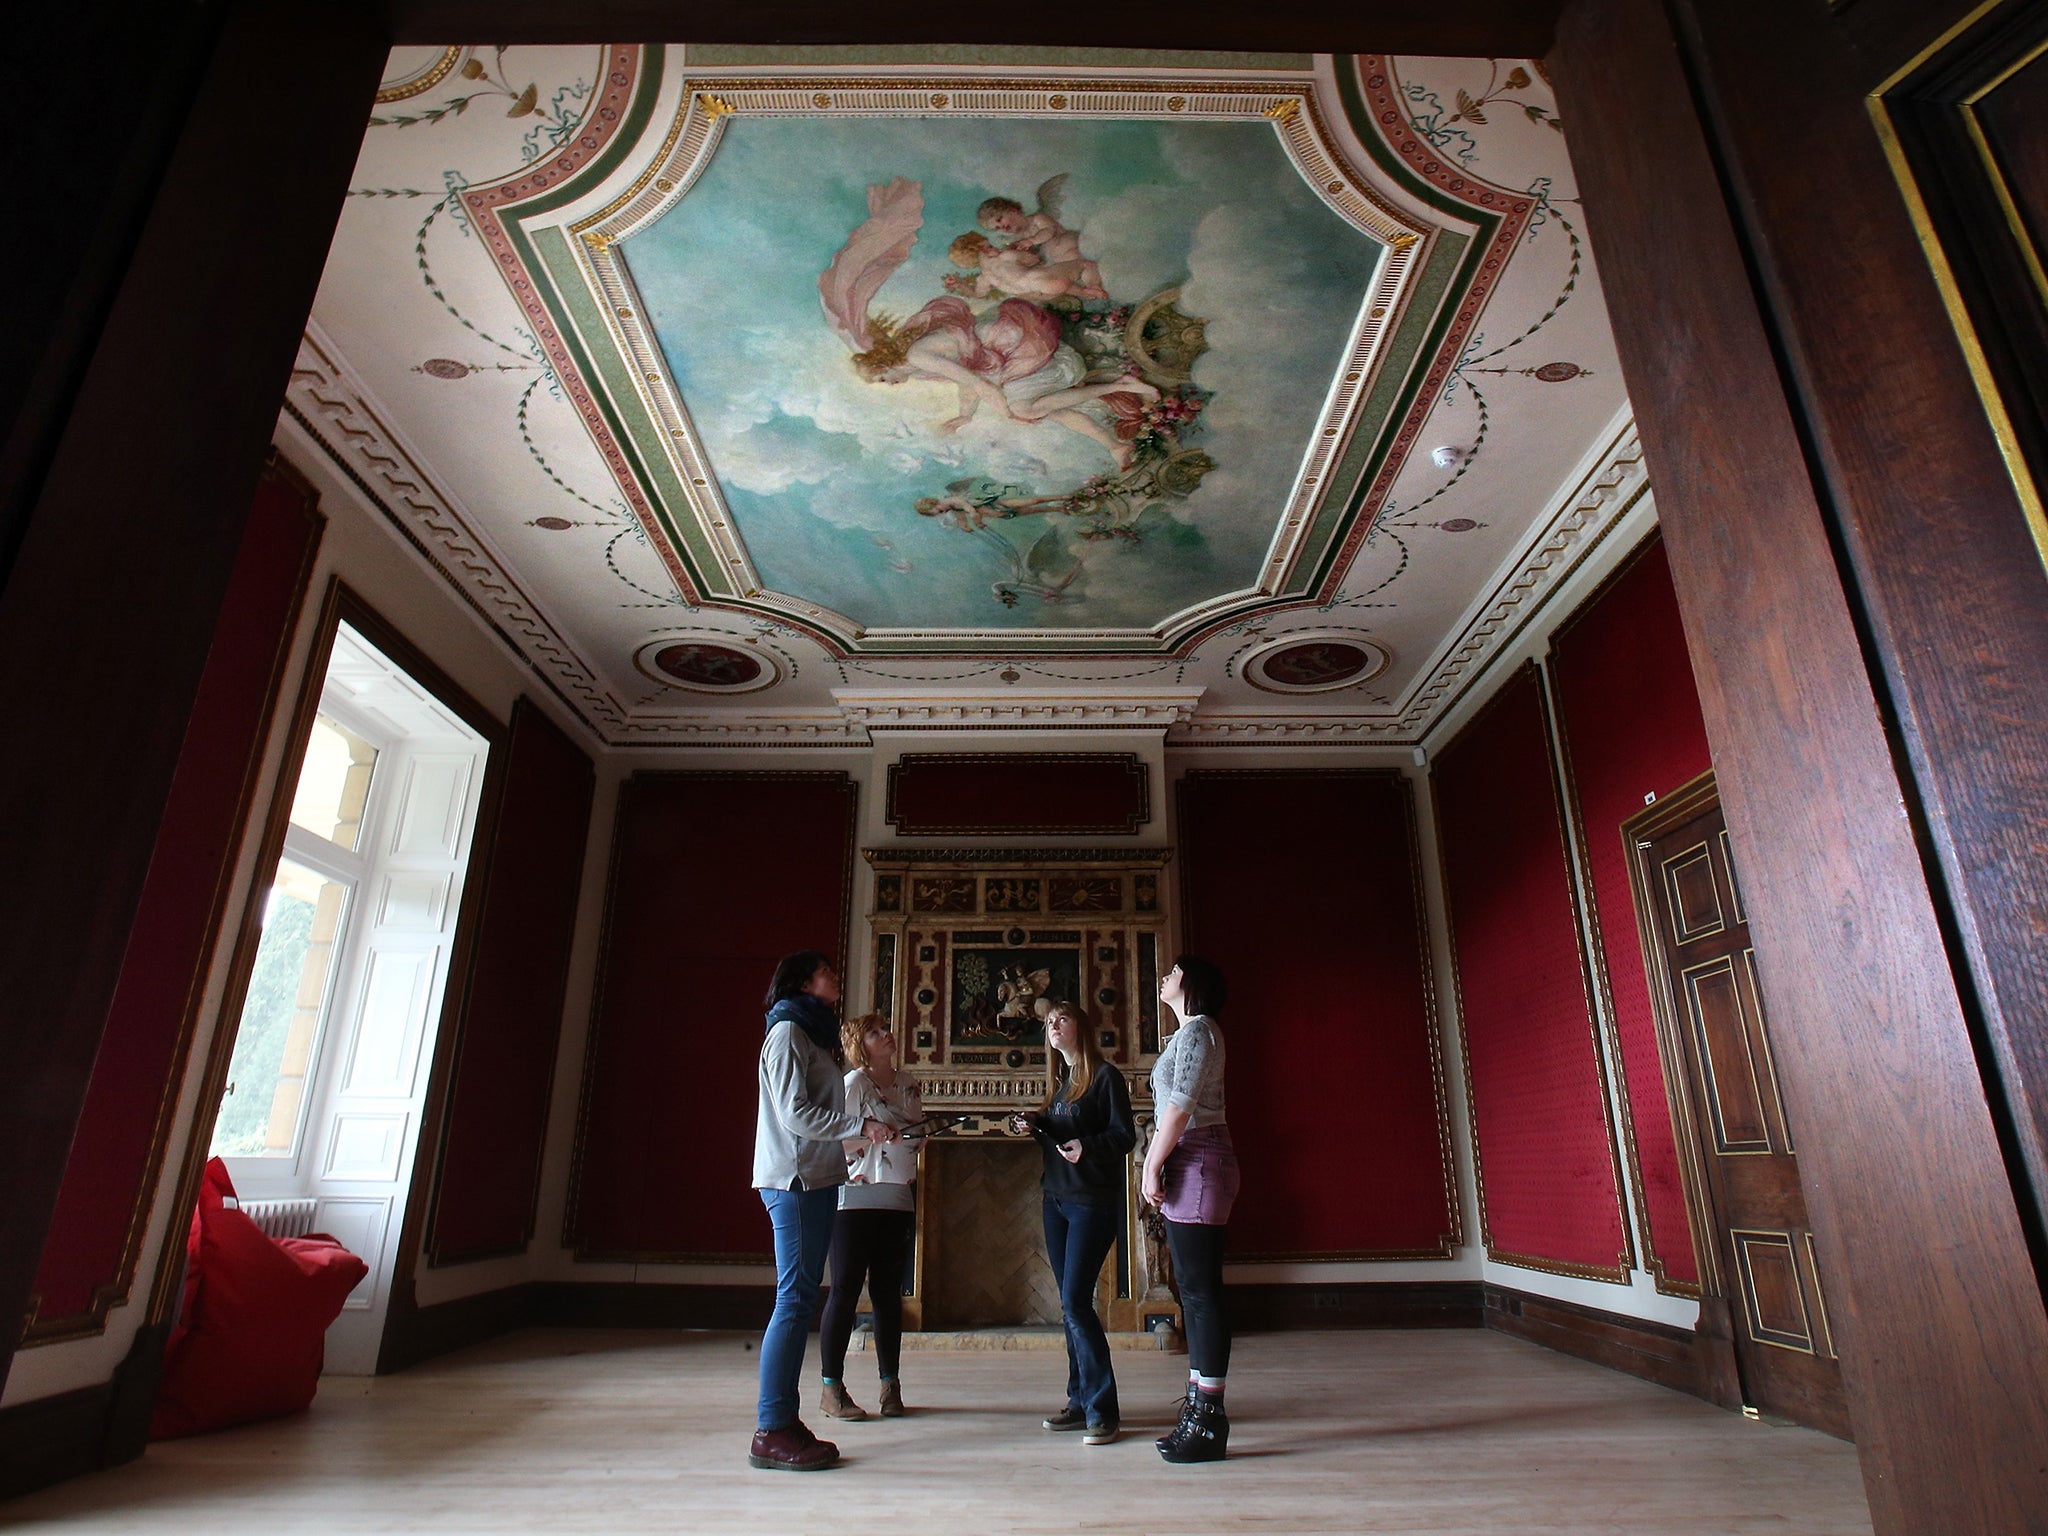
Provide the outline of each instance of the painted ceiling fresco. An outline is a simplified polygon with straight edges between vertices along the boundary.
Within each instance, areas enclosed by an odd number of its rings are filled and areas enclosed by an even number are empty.
[[[1380,740],[1412,739],[1534,596],[1593,545],[1640,491],[1639,459],[1576,210],[1563,132],[1537,67],[1517,60],[1125,55],[932,59],[614,46],[395,51],[287,403],[288,427],[334,458],[601,736],[634,741],[743,718],[768,731],[839,719],[834,690],[900,685],[1200,688],[1199,717],[1330,721]]]
[[[1253,588],[1385,248],[1335,215],[1295,173],[1270,123],[833,118],[736,118],[690,194],[618,246],[736,529],[764,586],[834,610],[871,635],[914,615],[919,627],[964,631],[1147,630],[1222,593]]]

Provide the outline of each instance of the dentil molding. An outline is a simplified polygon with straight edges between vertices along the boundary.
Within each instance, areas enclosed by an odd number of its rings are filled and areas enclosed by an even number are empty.
[[[831,692],[846,718],[867,730],[1121,729],[1167,729],[1192,720],[1204,690],[1199,687],[1155,688],[1093,688],[1081,685],[1066,689],[1005,688],[1000,692],[950,690],[837,688]]]

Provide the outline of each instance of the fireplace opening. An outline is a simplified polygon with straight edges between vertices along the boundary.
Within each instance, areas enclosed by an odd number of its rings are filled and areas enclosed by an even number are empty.
[[[985,1137],[932,1143],[926,1151],[920,1225],[924,1254],[921,1279],[922,1325],[927,1330],[1059,1325],[1061,1314],[1058,1291],[1045,1258],[1041,1212],[1041,1161],[1035,1142],[1004,1137]]]

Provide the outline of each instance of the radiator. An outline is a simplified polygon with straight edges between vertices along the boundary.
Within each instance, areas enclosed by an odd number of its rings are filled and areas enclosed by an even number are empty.
[[[303,1236],[312,1229],[316,1205],[314,1198],[296,1198],[277,1200],[241,1200],[240,1209],[253,1220],[261,1231],[274,1238]]]

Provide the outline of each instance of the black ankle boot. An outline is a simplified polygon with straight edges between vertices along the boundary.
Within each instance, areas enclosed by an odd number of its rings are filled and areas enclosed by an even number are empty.
[[[1225,1458],[1229,1433],[1229,1422],[1221,1399],[1198,1393],[1191,1412],[1159,1451],[1167,1463],[1182,1464],[1215,1461]]]
[[[1188,1384],[1186,1394],[1181,1403],[1178,1418],[1175,1427],[1155,1440],[1155,1447],[1162,1452],[1182,1434],[1196,1411],[1199,1388],[1197,1383],[1191,1380]]]

